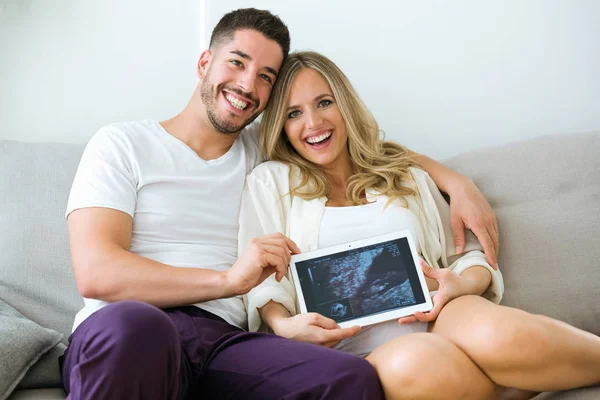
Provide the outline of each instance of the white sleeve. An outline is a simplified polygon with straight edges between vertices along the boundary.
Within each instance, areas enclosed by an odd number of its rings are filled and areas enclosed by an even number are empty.
[[[137,181],[130,157],[131,153],[127,142],[119,131],[109,126],[101,129],[94,135],[85,148],[73,181],[68,201],[66,213],[67,218],[72,211],[83,208],[100,207],[115,209],[126,213],[133,217],[137,198]]]
[[[274,184],[270,185],[255,176],[255,174],[250,174],[246,180],[246,184],[242,198],[238,244],[238,254],[242,253],[243,248],[253,238],[276,232],[285,233],[286,214],[282,202],[285,201],[279,194]],[[281,304],[293,315],[296,315],[295,298],[295,289],[286,275],[280,282],[276,282],[274,273],[262,283],[250,291],[244,298],[246,304],[248,316],[248,331],[258,331],[263,323],[257,310],[272,300]]]
[[[425,178],[428,190],[435,204],[439,217],[438,221],[443,260],[442,261],[444,265],[458,274],[461,274],[469,268],[475,266],[482,266],[490,271],[492,278],[490,285],[482,296],[495,303],[500,303],[504,292],[504,286],[502,274],[499,270],[495,270],[490,266],[479,242],[474,234],[468,230],[465,236],[466,241],[464,253],[460,254],[456,254],[453,239],[453,235],[450,216],[450,207],[429,175],[425,173]],[[424,204],[427,201],[423,199]]]

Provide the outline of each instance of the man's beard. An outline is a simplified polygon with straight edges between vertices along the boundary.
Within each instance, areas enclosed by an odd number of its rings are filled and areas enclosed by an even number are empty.
[[[245,121],[237,125],[229,120],[224,120],[220,118],[217,112],[216,101],[217,94],[224,88],[224,84],[221,84],[216,90],[214,85],[210,83],[210,68],[209,70],[204,78],[200,88],[202,101],[205,106],[208,117],[212,125],[218,132],[226,134],[233,134],[237,133],[252,122],[258,117],[259,113],[256,113],[252,115]],[[228,91],[235,93],[253,100],[254,104],[247,107],[259,108],[259,100],[246,93],[241,92],[239,89],[231,88],[227,88]]]

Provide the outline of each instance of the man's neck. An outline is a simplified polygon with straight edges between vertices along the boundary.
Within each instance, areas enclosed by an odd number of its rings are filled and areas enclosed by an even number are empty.
[[[184,143],[197,153],[199,157],[205,160],[211,160],[216,159],[224,155],[231,147],[239,134],[224,134],[217,131],[207,117],[201,118],[207,114],[201,109],[195,111],[191,102],[180,114],[168,120],[160,122],[161,126],[170,134]]]

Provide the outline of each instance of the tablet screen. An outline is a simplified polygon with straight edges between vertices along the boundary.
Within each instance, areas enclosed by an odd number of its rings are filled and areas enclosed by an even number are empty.
[[[295,263],[299,281],[308,312],[316,312],[332,319],[339,323],[345,321],[424,303],[425,301],[407,238],[403,237],[379,243],[351,249]]]

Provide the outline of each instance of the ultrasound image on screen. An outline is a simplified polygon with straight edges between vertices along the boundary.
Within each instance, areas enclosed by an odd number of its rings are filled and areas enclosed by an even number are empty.
[[[377,244],[295,263],[308,311],[317,312],[338,322],[375,314],[399,308],[425,303],[408,243],[406,237]]]

